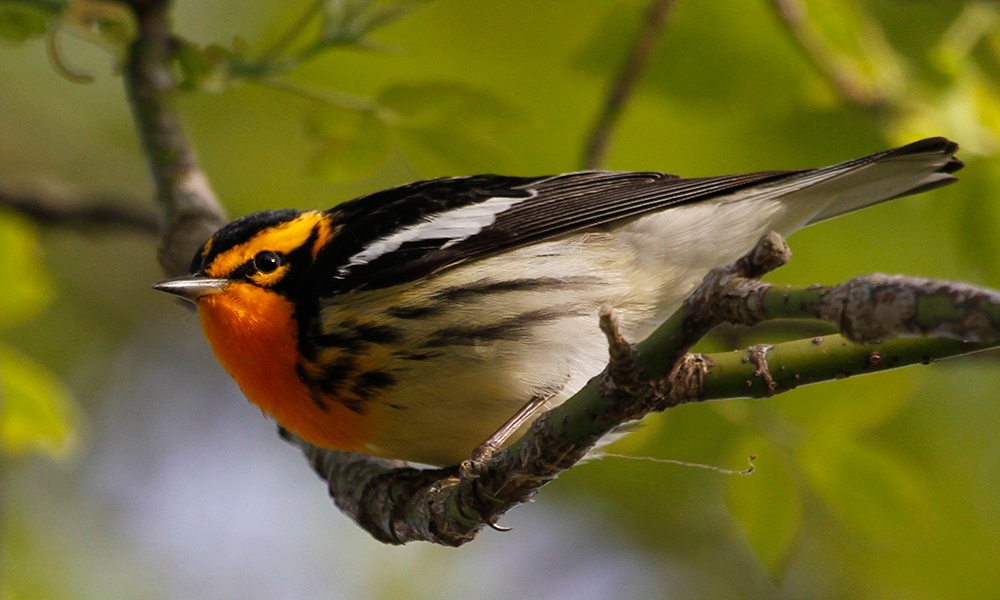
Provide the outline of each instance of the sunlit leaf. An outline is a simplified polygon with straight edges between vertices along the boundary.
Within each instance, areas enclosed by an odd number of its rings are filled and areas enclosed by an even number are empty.
[[[887,454],[860,441],[816,439],[798,446],[797,457],[808,484],[823,501],[828,510],[846,527],[862,536],[870,542],[882,539],[900,542],[919,530],[928,516],[928,503],[915,477],[899,462]]]
[[[334,181],[343,181],[362,177],[377,169],[387,158],[391,145],[391,137],[387,126],[375,113],[367,111],[357,111],[319,103],[313,105],[307,115],[306,128],[308,135],[317,142],[318,148],[311,162],[311,170],[315,174]]]
[[[946,90],[933,95],[929,94],[922,95],[920,101],[907,102],[907,111],[893,123],[894,128],[893,135],[897,142],[908,141],[946,130],[952,138],[960,140],[964,151],[978,153],[989,153],[994,151],[1000,141],[1000,118],[997,114],[1000,104],[992,88],[994,84],[987,82],[981,74],[964,70]]]
[[[739,524],[754,552],[775,580],[781,580],[798,531],[802,513],[801,492],[794,472],[781,449],[762,437],[757,436],[748,438],[738,446],[738,456],[756,455],[755,471],[747,476],[732,476],[727,479],[726,502],[730,512]]]
[[[45,267],[41,261],[41,250],[34,230],[18,220],[0,214],[0,248],[4,249],[5,259],[0,262],[0,281],[5,282],[5,288],[0,297],[0,327],[22,322],[34,317],[47,306],[52,296],[52,286]]]
[[[7,346],[0,346],[0,450],[7,454],[16,454],[28,452],[44,452],[54,456],[62,456],[70,449],[74,440],[74,425],[73,404],[68,392],[55,376],[44,367],[23,354]]]

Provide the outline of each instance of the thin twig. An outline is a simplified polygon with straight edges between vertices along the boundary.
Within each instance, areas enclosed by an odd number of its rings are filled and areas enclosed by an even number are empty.
[[[838,60],[835,51],[811,28],[806,14],[807,8],[801,0],[771,0],[771,5],[776,15],[802,54],[820,75],[824,77],[840,97],[863,109],[874,112],[882,112],[891,106],[889,100],[864,83],[864,77],[846,61]]]
[[[586,169],[600,168],[604,161],[616,122],[646,70],[654,49],[674,4],[674,0],[652,0],[646,12],[645,18],[638,32],[628,55],[621,66],[616,79],[605,99],[600,112],[591,130],[582,160],[582,167]]]
[[[320,90],[309,88],[299,84],[275,77],[248,77],[248,81],[261,87],[297,96],[305,100],[361,113],[371,113],[389,115],[390,111],[372,100],[333,90]]]
[[[52,190],[0,187],[0,207],[16,212],[39,224],[64,227],[78,230],[99,231],[116,230],[130,231],[150,235],[158,235],[161,229],[160,218],[154,212],[138,207],[136,202],[129,202],[122,198],[97,195],[75,197]]]
[[[283,33],[281,37],[262,53],[256,62],[261,64],[265,64],[273,61],[288,49],[302,33],[305,28],[316,16],[321,10],[323,6],[323,0],[314,0],[293,24]]]

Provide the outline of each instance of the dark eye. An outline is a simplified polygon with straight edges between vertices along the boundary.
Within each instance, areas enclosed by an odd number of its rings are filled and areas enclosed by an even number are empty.
[[[270,251],[262,251],[255,256],[253,260],[253,265],[257,272],[264,274],[274,272],[281,264],[281,258],[277,253]]]

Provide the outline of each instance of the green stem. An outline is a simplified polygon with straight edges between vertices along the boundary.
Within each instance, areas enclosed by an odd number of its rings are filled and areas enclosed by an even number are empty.
[[[799,340],[745,350],[709,354],[704,357],[711,366],[704,379],[701,397],[696,401],[742,398],[764,398],[805,385],[904,367],[917,364],[927,364],[1000,346],[1000,342],[979,344],[944,338],[908,338],[888,340],[879,344],[857,344],[839,335],[830,335],[811,339]],[[766,358],[766,363],[754,358],[755,353]]]
[[[372,100],[344,93],[328,90],[319,91],[295,84],[282,79],[267,77],[247,79],[251,82],[261,87],[294,95],[307,100],[363,113],[375,113],[388,118],[391,114],[388,110]]]

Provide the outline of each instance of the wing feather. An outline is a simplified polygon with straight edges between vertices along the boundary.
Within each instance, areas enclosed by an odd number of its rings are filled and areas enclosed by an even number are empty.
[[[339,231],[318,260],[326,261],[322,272],[337,273],[325,293],[385,287],[410,281],[442,269],[576,231],[615,223],[667,208],[727,196],[737,201],[745,197],[779,197],[852,173],[886,159],[930,164],[935,174],[934,185],[948,183],[961,163],[951,156],[958,147],[944,138],[932,138],[901,147],[819,169],[776,171],[698,178],[685,178],[653,172],[586,171],[532,178],[485,175],[429,180],[387,190],[340,205],[329,211]],[[913,194],[924,181],[913,182],[913,189],[896,195]]]

